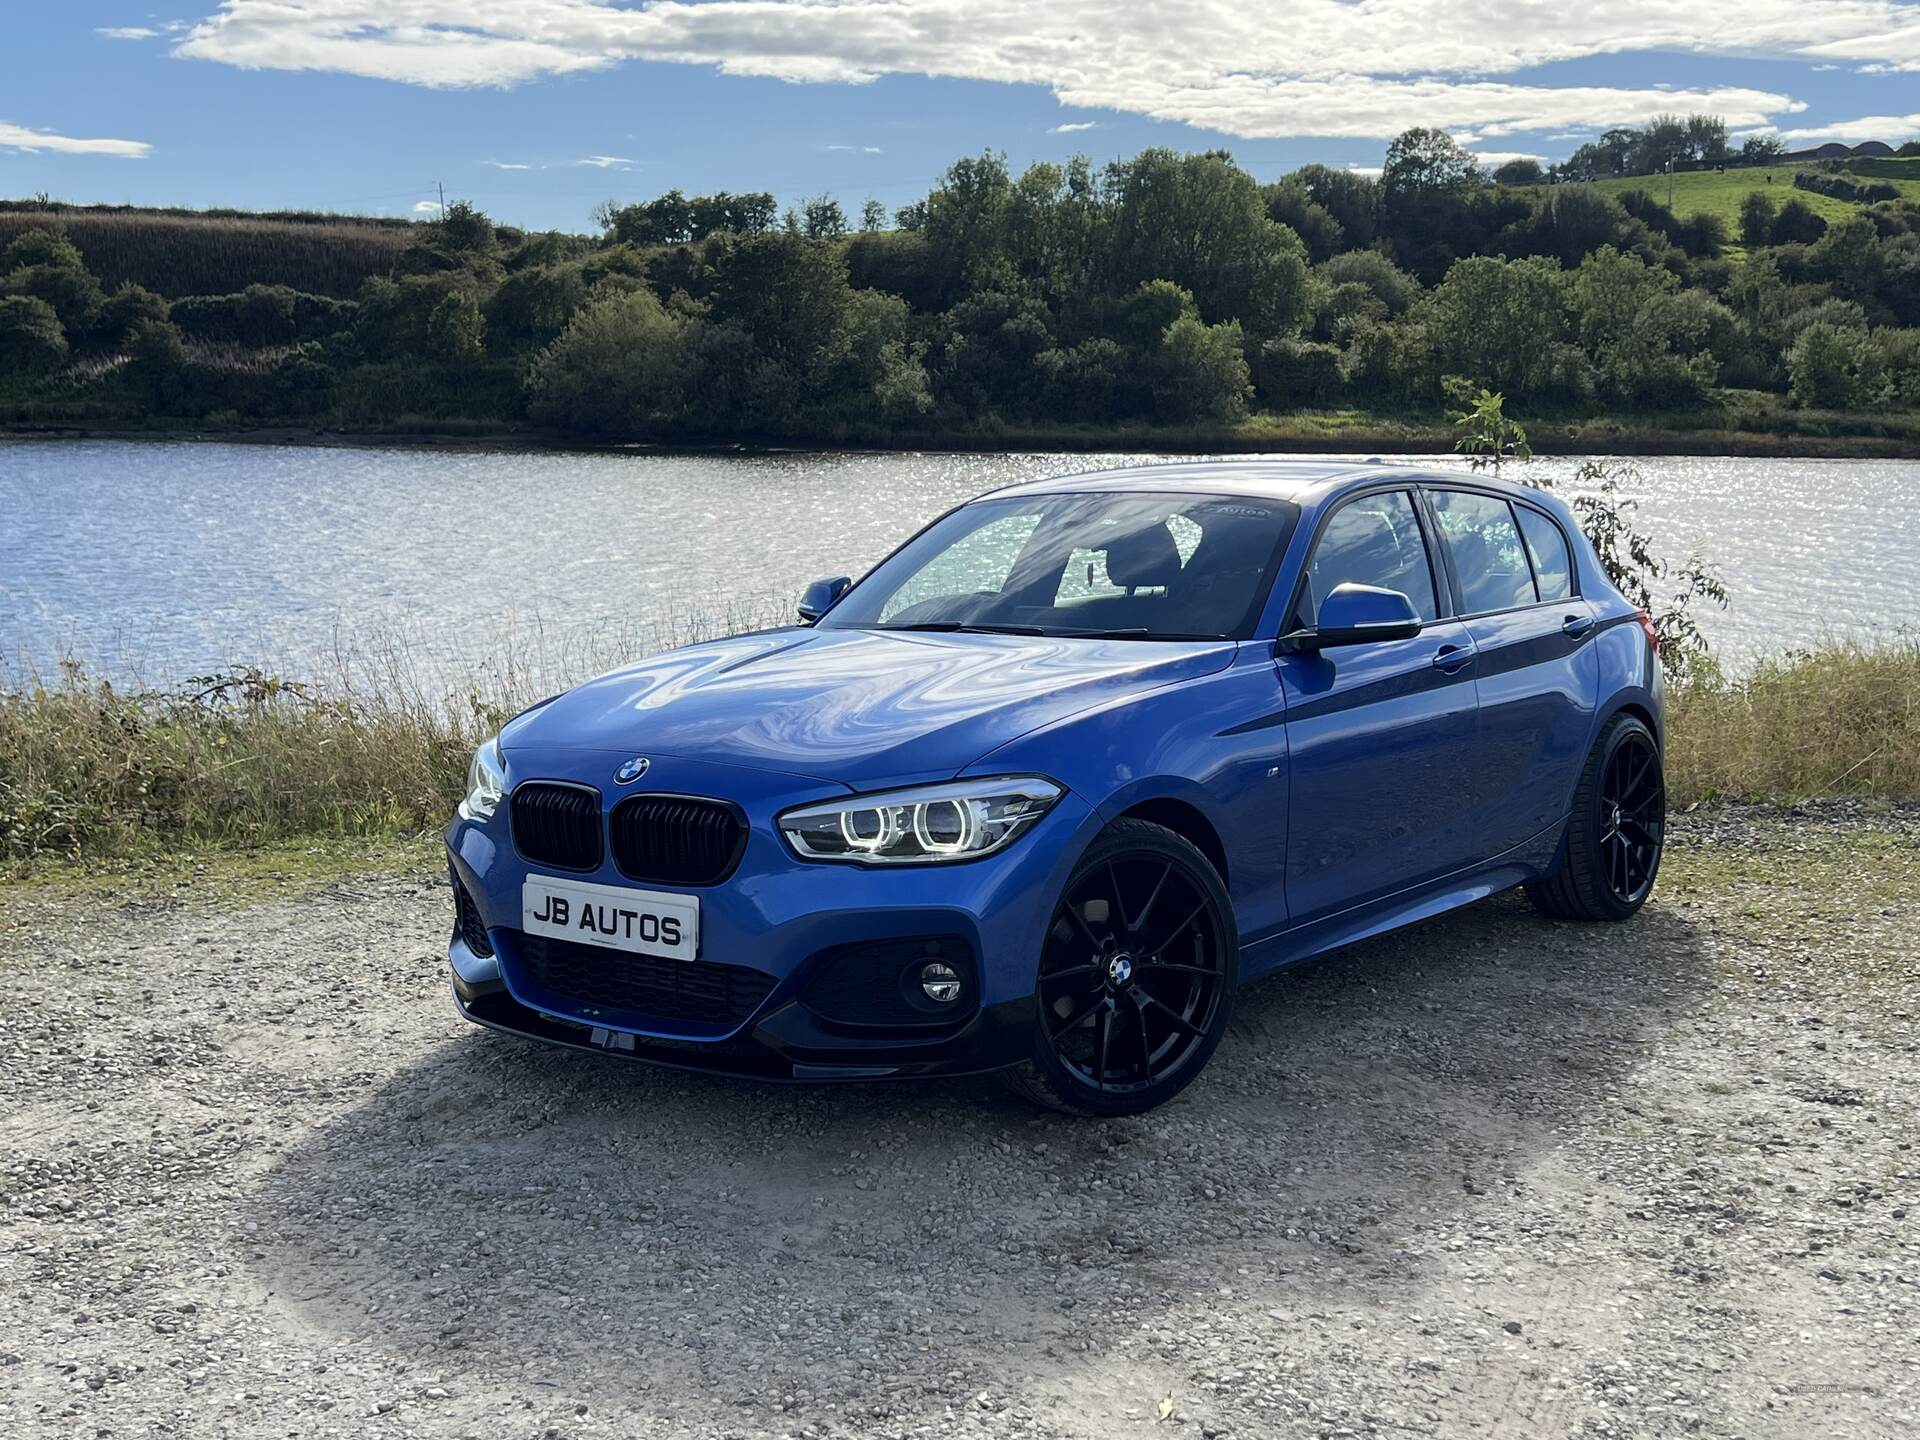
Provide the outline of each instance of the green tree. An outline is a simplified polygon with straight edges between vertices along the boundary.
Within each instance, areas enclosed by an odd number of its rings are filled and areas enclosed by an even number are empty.
[[[1567,279],[1557,263],[1541,257],[1507,262],[1493,257],[1475,257],[1457,262],[1427,300],[1428,328],[1443,373],[1457,374],[1475,385],[1517,395],[1542,392],[1551,385],[1555,352],[1564,342],[1566,330]]]
[[[1740,232],[1742,243],[1749,247],[1760,247],[1770,243],[1776,218],[1776,208],[1772,198],[1762,191],[1754,190],[1747,193],[1740,205]]]
[[[1636,256],[1623,254],[1609,246],[1592,253],[1573,275],[1570,298],[1576,329],[1603,393],[1621,403],[1679,404],[1693,401],[1716,376],[1712,358],[1702,352],[1707,317],[1693,307],[1673,303],[1679,280],[1668,270],[1648,266]]]
[[[1443,129],[1412,128],[1396,136],[1389,144],[1381,178],[1384,205],[1389,213],[1405,212],[1421,201],[1443,194],[1460,194],[1480,183],[1482,178],[1478,162]]]
[[[97,321],[97,334],[110,345],[124,344],[136,327],[144,322],[166,322],[170,316],[170,308],[166,299],[130,281],[124,283],[104,302]]]
[[[886,207],[876,198],[869,196],[863,203],[861,209],[860,230],[865,233],[873,233],[885,229],[887,217]]]
[[[1110,252],[1113,277],[1121,289],[1155,279],[1169,279],[1191,293],[1204,321],[1242,320],[1250,332],[1262,338],[1294,333],[1306,319],[1307,269],[1303,245],[1292,231],[1268,218],[1264,197],[1253,178],[1219,153],[1185,157],[1165,149],[1149,149],[1131,161],[1110,167],[1106,184],[1113,203]]]
[[[1175,320],[1163,334],[1153,370],[1153,389],[1156,411],[1161,419],[1174,422],[1201,420],[1228,422],[1243,417],[1252,393],[1240,324],[1236,320],[1209,326],[1190,313]]]
[[[457,290],[446,293],[434,308],[428,321],[428,345],[435,358],[454,364],[471,364],[484,358],[486,325],[484,312],[472,294]]]
[[[0,377],[11,375],[37,376],[59,368],[67,362],[69,348],[58,314],[50,304],[36,296],[0,296]]]
[[[98,282],[89,271],[77,247],[65,233],[47,227],[26,231],[0,252],[0,294],[41,299],[55,310],[68,337],[82,337],[93,330],[105,297]]]
[[[846,339],[846,316],[850,293],[843,248],[786,232],[739,239],[726,239],[715,252],[716,283],[709,298],[710,314],[717,322],[736,325],[751,336],[759,353],[783,369],[793,382],[815,384],[838,360]]]
[[[1771,228],[1770,240],[1773,245],[1800,243],[1810,244],[1817,241],[1826,233],[1827,224],[1826,220],[1804,200],[1796,196],[1789,199],[1779,208]]]
[[[803,232],[809,239],[840,239],[848,233],[848,222],[838,199],[830,196],[818,196],[803,202]]]
[[[1492,179],[1495,184],[1511,186],[1533,186],[1545,183],[1546,173],[1539,161],[1531,157],[1521,156],[1506,161],[1493,170]]]
[[[605,435],[649,434],[672,422],[679,410],[684,324],[668,314],[652,294],[643,290],[592,301],[579,311],[558,339],[535,359],[527,380],[531,415],[543,423]]]
[[[1818,321],[1802,328],[1787,357],[1790,392],[1796,403],[1805,407],[1840,410],[1876,406],[1885,402],[1889,391],[1882,353],[1871,343],[1867,329]]]
[[[1266,187],[1264,191],[1269,218],[1295,232],[1304,244],[1311,261],[1324,262],[1341,251],[1344,237],[1342,229],[1330,210],[1313,200],[1304,180],[1291,174]]]

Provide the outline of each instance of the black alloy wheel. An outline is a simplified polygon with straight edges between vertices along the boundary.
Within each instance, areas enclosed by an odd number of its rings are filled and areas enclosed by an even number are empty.
[[[1638,717],[1622,713],[1609,722],[1583,770],[1556,870],[1545,879],[1528,884],[1527,892],[1538,910],[1557,919],[1622,920],[1639,911],[1654,887],[1664,847],[1666,808],[1663,765],[1659,745],[1651,730]]]
[[[1173,831],[1141,821],[1120,821],[1099,838],[1072,874],[1045,937],[1036,990],[1037,1012],[1033,1059],[1007,1075],[1017,1091],[1044,1104],[1084,1114],[1110,1116],[1139,1113],[1170,1099],[1199,1073],[1219,1042],[1231,1012],[1237,980],[1237,939],[1230,902],[1216,871],[1201,852]]]

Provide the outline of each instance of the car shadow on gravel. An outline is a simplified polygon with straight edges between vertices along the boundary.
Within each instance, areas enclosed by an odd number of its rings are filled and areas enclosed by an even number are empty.
[[[1387,1285],[1417,1262],[1373,1236],[1437,1225],[1538,1158],[1633,1066],[1661,1030],[1696,1007],[1708,973],[1703,944],[1682,906],[1657,904],[1623,927],[1550,925],[1509,896],[1252,985],[1210,1070],[1174,1104],[1145,1117],[1102,1125],[1032,1112],[987,1080],[829,1088],[772,1087],[662,1071],[473,1030],[392,1059],[363,1097],[283,1154],[246,1203],[254,1278],[300,1327],[383,1347],[452,1380],[484,1376],[638,1414],[718,1405],[748,1430],[786,1416],[760,1407],[860,1398],[861,1414],[902,1418],[1040,1373],[1188,1306],[1233,1304],[1220,1294],[1270,1291],[1330,1253],[1361,1258],[1362,1284]]]

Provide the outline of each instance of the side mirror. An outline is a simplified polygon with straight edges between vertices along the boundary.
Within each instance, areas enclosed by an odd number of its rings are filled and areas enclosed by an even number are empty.
[[[1367,643],[1407,639],[1418,635],[1423,625],[1410,599],[1402,592],[1350,582],[1339,584],[1319,606],[1316,626],[1281,636],[1277,646],[1283,653],[1310,651]]]
[[[815,581],[807,587],[797,608],[799,619],[804,623],[810,624],[815,622],[827,612],[851,586],[851,577],[839,576]]]

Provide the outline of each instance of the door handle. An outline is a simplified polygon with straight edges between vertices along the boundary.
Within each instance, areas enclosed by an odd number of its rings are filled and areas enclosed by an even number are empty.
[[[1432,658],[1431,663],[1434,668],[1446,674],[1456,673],[1473,663],[1476,653],[1466,647],[1448,645],[1441,648]]]
[[[1572,639],[1581,639],[1594,629],[1596,622],[1590,615],[1568,615],[1561,628],[1563,634]]]

